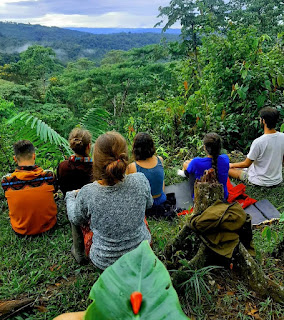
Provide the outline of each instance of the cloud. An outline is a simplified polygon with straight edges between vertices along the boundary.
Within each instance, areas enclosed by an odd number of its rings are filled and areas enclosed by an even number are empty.
[[[129,27],[138,28],[142,28],[147,27],[152,28],[158,21],[157,17],[148,15],[140,16],[134,14],[130,14],[126,12],[110,12],[100,15],[80,15],[48,14],[41,17],[33,18],[25,18],[13,19],[13,21],[18,22],[36,24],[40,24],[46,26],[71,27],[78,27],[101,28],[125,28]]]
[[[34,24],[37,23],[47,26],[70,27],[151,27],[159,21],[157,18],[159,6],[165,6],[169,4],[170,0],[123,0],[119,1],[115,0],[86,0],[82,1],[74,0],[0,0],[0,20],[30,23]]]

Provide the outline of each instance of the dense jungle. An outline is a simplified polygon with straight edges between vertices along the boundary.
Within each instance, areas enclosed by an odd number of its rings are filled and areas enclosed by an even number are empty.
[[[38,165],[55,172],[60,161],[71,154],[67,138],[70,132],[76,125],[90,130],[94,142],[99,135],[107,131],[116,130],[126,138],[130,152],[134,137],[139,131],[152,134],[158,154],[164,158],[166,186],[184,180],[176,174],[185,160],[197,156],[204,156],[203,137],[207,132],[217,132],[222,138],[224,152],[235,161],[244,159],[253,140],[263,133],[259,123],[259,110],[266,105],[280,110],[280,123],[276,130],[284,132],[284,109],[283,0],[202,0],[198,1],[172,0],[168,6],[159,8],[160,27],[165,31],[178,21],[181,25],[181,35],[141,33],[136,34],[124,33],[105,35],[94,35],[82,32],[7,22],[0,24],[0,176],[14,170],[12,144],[19,139],[28,139],[35,145]],[[57,203],[59,208],[57,228],[37,238],[18,238],[11,230],[6,200],[2,189],[0,195],[0,304],[12,300],[27,301],[14,312],[0,315],[0,319],[51,319],[63,312],[85,310],[91,302],[88,297],[91,288],[100,273],[90,264],[83,266],[77,265],[70,253],[72,239],[63,197],[59,192]],[[201,269],[188,271],[187,283],[174,283],[183,311],[191,319],[284,319],[284,301],[276,301],[268,295],[261,295],[254,291],[229,268],[209,266]],[[257,263],[270,278],[283,286],[284,274],[283,259],[284,217],[282,213],[280,220],[253,230]],[[148,219],[153,239],[153,251],[162,262],[166,244],[172,240],[186,222],[186,217],[177,217],[171,221]],[[246,193],[259,200],[267,199],[284,214],[284,183],[274,188],[247,186]],[[172,277],[176,270],[168,270]],[[25,48],[17,51],[10,48]]]

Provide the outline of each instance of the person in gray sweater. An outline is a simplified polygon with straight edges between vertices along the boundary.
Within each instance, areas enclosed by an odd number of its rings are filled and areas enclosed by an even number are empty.
[[[144,240],[151,241],[151,235],[144,221],[145,217],[145,210],[151,207],[153,203],[150,186],[146,177],[141,173],[137,173],[130,175],[125,175],[127,164],[127,145],[125,140],[119,133],[113,132],[108,132],[99,137],[95,143],[93,157],[95,160],[93,164],[93,174],[95,181],[82,187],[82,189],[74,191],[67,192],[66,197],[67,211],[70,222],[78,226],[84,225],[90,222],[90,228],[93,233],[93,240],[90,251],[90,258],[94,265],[103,270],[113,263],[124,254],[134,249]]]

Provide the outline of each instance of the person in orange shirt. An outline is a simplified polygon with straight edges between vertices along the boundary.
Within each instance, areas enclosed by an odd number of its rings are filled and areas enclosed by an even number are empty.
[[[52,228],[56,223],[57,207],[53,197],[55,177],[51,171],[45,170],[35,165],[35,149],[32,143],[27,140],[20,140],[14,144],[14,159],[18,166],[14,172],[3,177],[1,183],[8,203],[11,226],[16,233],[22,235],[33,235],[42,233]]]

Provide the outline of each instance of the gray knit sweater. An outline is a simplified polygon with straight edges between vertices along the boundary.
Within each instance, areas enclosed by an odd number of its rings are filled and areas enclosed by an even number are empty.
[[[144,222],[146,208],[151,208],[153,201],[150,191],[150,185],[143,173],[135,173],[130,175],[125,176],[124,180],[113,186],[103,186],[96,182],[83,186],[76,197],[75,191],[67,192],[66,196],[67,212],[69,220],[76,225],[82,225],[87,224],[90,220],[90,227],[93,232],[93,242],[90,251],[90,258],[95,265],[101,269],[104,269],[115,262],[119,257],[135,248],[144,240],[151,241],[151,236]]]

